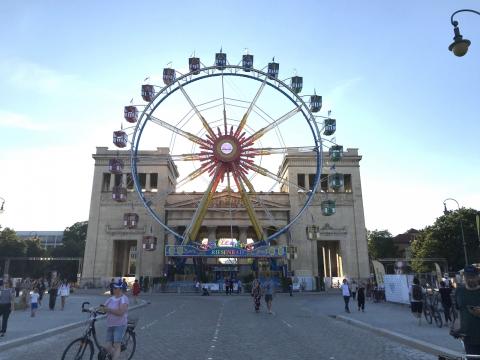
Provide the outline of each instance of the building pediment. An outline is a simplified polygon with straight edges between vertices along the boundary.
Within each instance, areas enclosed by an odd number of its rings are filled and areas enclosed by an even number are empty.
[[[276,209],[281,210],[288,209],[290,205],[289,204],[288,197],[284,194],[260,194],[256,196],[249,195],[254,208],[267,208],[271,211]],[[192,209],[197,207],[203,195],[200,193],[187,193],[183,194],[175,194],[169,198],[167,198],[166,207],[170,210]],[[240,193],[230,193],[222,192],[214,194],[209,207],[211,209],[220,208],[218,209],[239,208],[243,208],[245,207],[241,199]],[[265,197],[279,197],[278,202],[277,199],[270,199]]]

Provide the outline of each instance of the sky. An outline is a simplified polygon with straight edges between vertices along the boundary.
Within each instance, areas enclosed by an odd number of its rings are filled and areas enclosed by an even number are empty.
[[[361,171],[366,224],[368,229],[387,229],[394,234],[432,224],[443,212],[443,199],[454,198],[463,206],[480,209],[480,127],[478,106],[480,90],[480,17],[474,14],[458,14],[461,33],[473,42],[466,57],[458,58],[446,49],[454,37],[449,15],[460,7],[480,10],[479,1],[363,1],[179,1],[25,1],[3,0],[0,4],[0,44],[0,197],[5,198],[5,212],[0,215],[0,225],[24,231],[61,230],[76,222],[88,219],[93,173],[93,154],[97,145],[113,148],[110,135],[121,125],[124,107],[132,97],[138,98],[139,87],[146,76],[157,76],[169,62],[178,68],[185,68],[186,60],[193,52],[206,62],[222,47],[231,59],[239,59],[246,49],[255,56],[255,61],[266,64],[274,56],[280,64],[281,79],[296,73],[304,77],[304,89],[324,96],[324,110],[329,109],[337,120],[336,141],[346,147],[357,148],[362,156]]]

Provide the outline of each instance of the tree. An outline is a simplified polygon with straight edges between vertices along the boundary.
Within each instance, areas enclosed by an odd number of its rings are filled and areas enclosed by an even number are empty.
[[[7,227],[4,230],[0,231],[0,252],[1,256],[8,257],[19,257],[24,256],[25,252],[26,245],[24,241],[19,238],[14,230]]]
[[[391,258],[397,257],[398,253],[398,249],[394,244],[392,234],[387,230],[374,230],[372,231],[367,231],[368,242],[368,246],[369,254],[372,259]]]
[[[64,230],[64,234],[61,246],[56,247],[50,250],[51,255],[54,257],[83,257],[85,248],[87,232],[88,222],[84,221],[85,222],[78,222],[69,227]],[[62,262],[57,261],[55,264],[56,269],[62,278],[66,278],[72,281],[76,281],[77,279],[78,262],[69,260],[69,261]]]
[[[460,208],[462,209],[447,214],[437,218],[434,224],[420,231],[413,242],[411,248],[414,261],[413,266],[416,271],[425,271],[427,266],[419,260],[414,259],[427,258],[445,258],[448,263],[449,271],[457,271],[465,266],[465,261],[461,231],[460,222],[462,222],[463,227],[469,263],[480,262],[480,257],[479,242],[475,227],[475,217],[478,212],[473,209]]]

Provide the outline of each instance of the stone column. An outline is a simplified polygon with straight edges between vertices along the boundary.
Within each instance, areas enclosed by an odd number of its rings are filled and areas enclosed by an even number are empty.
[[[239,227],[239,243],[246,243],[247,239],[247,227]]]
[[[146,175],[146,179],[145,190],[146,192],[150,192],[151,190],[151,182],[150,173],[147,173]]]
[[[122,187],[126,188],[127,186],[127,178],[126,174],[124,174],[120,175],[122,176],[121,181]]]
[[[208,240],[209,244],[216,244],[216,227],[207,227],[208,235]]]
[[[114,186],[115,186],[115,174],[111,174],[110,179],[110,183],[108,191],[112,191]]]

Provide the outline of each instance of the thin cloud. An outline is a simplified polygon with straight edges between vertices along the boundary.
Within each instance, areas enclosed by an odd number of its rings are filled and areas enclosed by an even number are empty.
[[[76,81],[78,77],[74,75],[61,73],[57,71],[32,62],[16,59],[7,59],[0,62],[0,76],[5,79],[16,88],[36,91],[49,94],[65,90],[72,81]]]
[[[43,123],[34,121],[29,117],[23,114],[5,111],[0,110],[0,128],[12,128],[28,130],[33,131],[44,131],[49,128]]]

